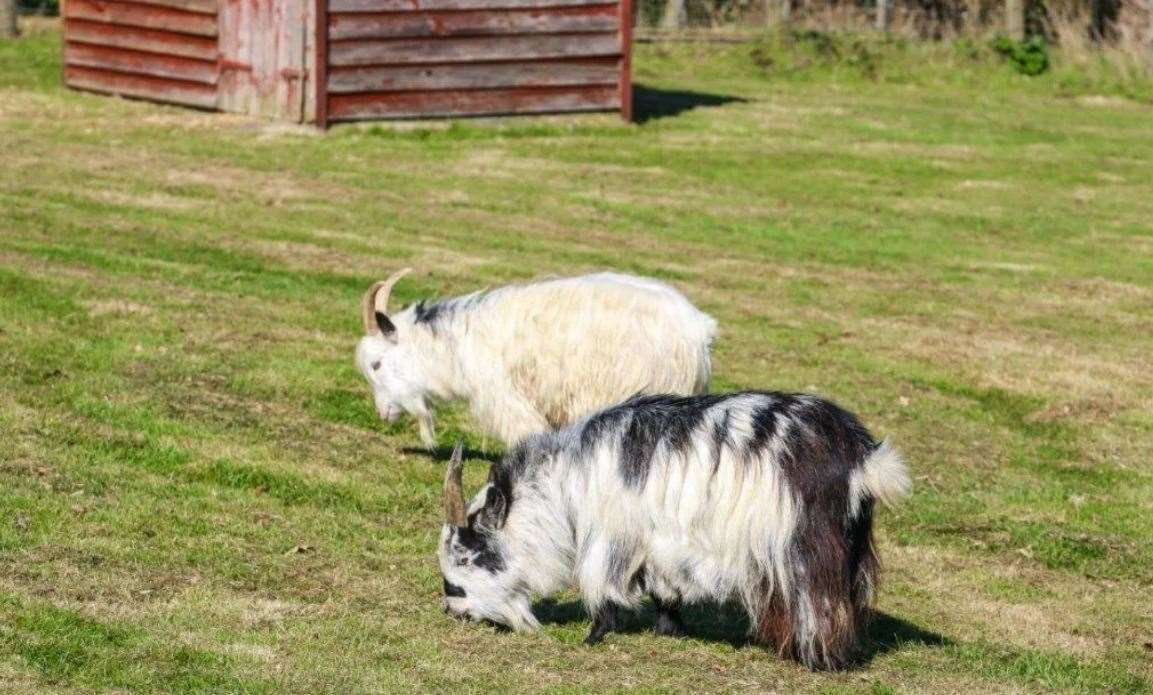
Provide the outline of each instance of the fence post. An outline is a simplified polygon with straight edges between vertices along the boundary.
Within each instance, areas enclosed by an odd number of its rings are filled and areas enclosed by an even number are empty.
[[[779,0],[779,18],[782,25],[790,24],[792,12],[792,0]]]
[[[0,0],[0,38],[15,38],[19,34],[18,30],[17,17],[18,12],[17,5],[17,0]]]
[[[1090,0],[1090,35],[1093,41],[1100,42],[1104,35],[1104,24],[1105,12],[1103,0]]]
[[[891,17],[891,6],[892,0],[877,0],[876,9],[876,30],[885,33],[889,32]]]
[[[1018,41],[1024,40],[1025,36],[1025,0],[1006,0],[1005,8],[1006,16],[1006,22],[1005,29],[1009,38]]]

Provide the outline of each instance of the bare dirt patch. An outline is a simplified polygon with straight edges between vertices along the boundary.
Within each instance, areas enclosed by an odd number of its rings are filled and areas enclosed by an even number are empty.
[[[122,316],[138,314],[148,314],[152,312],[152,307],[130,301],[114,299],[88,301],[84,303],[90,315],[95,317],[112,315],[117,316]]]

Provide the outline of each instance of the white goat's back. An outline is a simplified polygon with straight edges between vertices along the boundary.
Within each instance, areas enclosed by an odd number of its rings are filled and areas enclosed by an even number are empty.
[[[526,424],[519,413],[511,412],[503,395],[509,388],[530,404],[550,427],[559,427],[638,393],[700,394],[706,391],[711,374],[710,350],[717,324],[672,287],[658,281],[613,273],[603,273],[499,288],[482,296],[468,312],[459,353],[470,382],[484,386],[468,394],[476,414],[509,443],[539,429],[539,423]]]

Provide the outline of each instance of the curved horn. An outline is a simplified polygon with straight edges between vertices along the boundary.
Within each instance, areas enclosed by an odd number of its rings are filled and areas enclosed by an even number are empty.
[[[455,446],[446,472],[444,490],[444,503],[447,523],[459,527],[467,526],[467,519],[466,506],[462,486],[463,456],[463,442],[458,442]]]
[[[388,315],[388,305],[392,289],[399,280],[411,272],[412,268],[404,268],[392,274],[388,279],[374,283],[363,297],[362,304],[362,320],[367,335],[372,335],[381,332],[375,319],[375,313],[379,312]]]

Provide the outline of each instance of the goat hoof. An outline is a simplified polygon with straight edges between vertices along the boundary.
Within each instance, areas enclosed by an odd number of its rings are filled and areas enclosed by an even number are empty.
[[[662,636],[678,638],[683,638],[687,636],[687,631],[683,623],[673,620],[661,620],[659,618],[654,627],[654,633]]]

